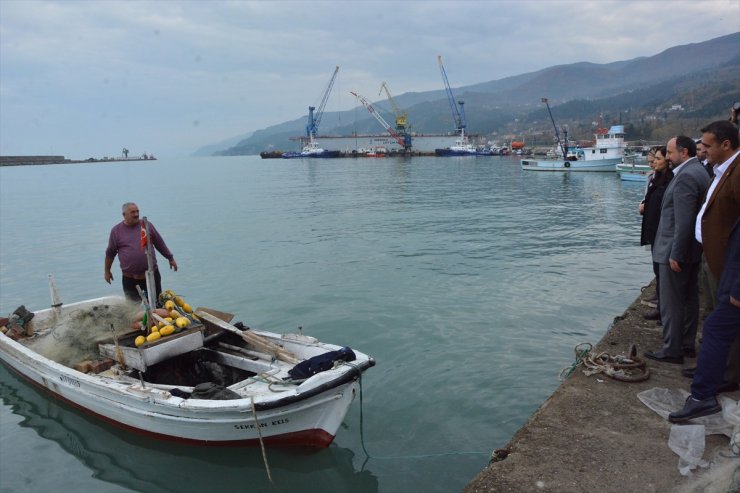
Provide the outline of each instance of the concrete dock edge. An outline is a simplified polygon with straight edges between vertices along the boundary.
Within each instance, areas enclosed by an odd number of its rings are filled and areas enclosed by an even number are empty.
[[[464,493],[499,492],[674,492],[712,491],[721,492],[740,491],[740,458],[724,459],[722,467],[695,470],[692,477],[681,476],[678,469],[678,456],[668,448],[668,441],[671,424],[646,406],[636,397],[639,392],[654,388],[683,389],[689,391],[691,381],[681,375],[681,368],[695,366],[695,359],[687,359],[682,366],[646,360],[652,376],[644,382],[628,383],[614,380],[602,374],[586,376],[580,368],[562,383],[512,438],[508,444],[492,444],[498,458],[476,476],[464,489]],[[593,351],[612,354],[626,354],[631,344],[636,344],[640,358],[645,350],[657,349],[661,346],[662,327],[642,317],[650,308],[642,304],[639,296],[614,323]],[[704,459],[711,462],[719,453],[730,454],[729,439],[722,435],[706,436]],[[740,399],[740,391],[724,394],[735,400]],[[643,294],[643,298],[654,294],[652,285]]]

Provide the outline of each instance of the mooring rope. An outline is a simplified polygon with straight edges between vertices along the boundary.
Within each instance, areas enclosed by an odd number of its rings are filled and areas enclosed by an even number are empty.
[[[266,470],[268,478],[271,484],[275,485],[275,484],[272,478],[264,444],[263,437],[262,437],[260,424],[257,417],[257,414],[253,396],[250,396],[251,406],[255,423],[257,430],[264,463]]]

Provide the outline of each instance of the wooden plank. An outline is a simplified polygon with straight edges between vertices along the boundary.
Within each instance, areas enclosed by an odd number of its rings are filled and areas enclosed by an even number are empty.
[[[243,331],[227,322],[220,319],[211,314],[204,311],[198,310],[195,314],[202,320],[207,321],[223,329],[238,335],[244,340],[262,352],[269,354],[280,360],[293,364],[298,364],[301,360],[296,357],[297,356],[263,337],[248,331]]]

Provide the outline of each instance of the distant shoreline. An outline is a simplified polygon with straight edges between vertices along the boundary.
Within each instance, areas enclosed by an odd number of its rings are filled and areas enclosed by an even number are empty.
[[[144,155],[139,157],[90,158],[83,160],[77,160],[67,159],[63,156],[0,156],[0,166],[44,165],[82,163],[99,163],[137,161],[144,161],[157,160],[152,154],[148,156]]]

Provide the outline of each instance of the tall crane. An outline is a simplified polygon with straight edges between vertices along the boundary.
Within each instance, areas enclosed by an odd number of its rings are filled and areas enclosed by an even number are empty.
[[[320,102],[318,109],[315,114],[316,107],[312,106],[307,107],[309,108],[308,122],[306,128],[306,132],[309,142],[313,142],[315,136],[317,135],[319,126],[331,91],[335,81],[340,66],[336,66],[332,76]]]
[[[438,62],[445,87],[452,114],[456,127],[456,131],[460,132],[461,140],[465,140],[464,132],[465,132],[466,125],[464,109],[464,101],[457,101],[457,106],[454,98],[444,67],[441,56],[438,56]],[[459,104],[460,110],[456,109]]]
[[[380,114],[376,111],[368,100],[363,96],[355,92],[351,91],[349,92],[357,98],[370,113],[388,132],[405,150],[409,150],[411,147],[411,137],[407,134],[401,135],[392,128]]]
[[[405,134],[408,120],[407,119],[407,112],[402,112],[395,102],[387,86],[386,82],[383,82],[380,89],[378,94],[379,96],[385,91],[388,100],[392,107],[393,111],[395,115],[396,131],[401,134]]]

